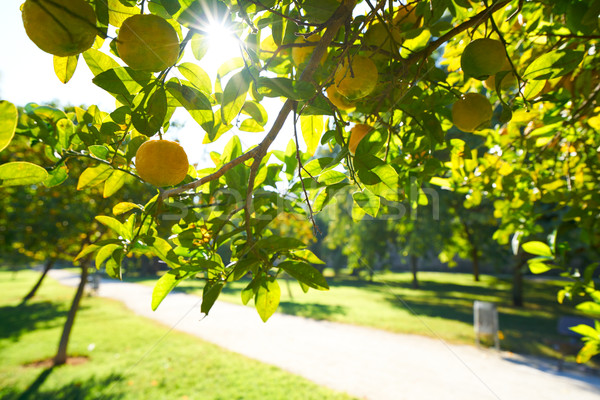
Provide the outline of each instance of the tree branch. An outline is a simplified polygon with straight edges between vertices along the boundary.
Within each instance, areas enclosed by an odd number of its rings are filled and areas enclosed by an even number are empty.
[[[326,53],[330,43],[332,42],[338,31],[348,18],[350,18],[355,4],[355,0],[342,0],[341,4],[331,17],[324,25],[327,27],[321,39],[316,46],[307,65],[299,77],[299,81],[303,81],[310,82],[319,65],[322,58]],[[252,193],[254,189],[254,183],[257,172],[263,159],[266,154],[268,149],[277,136],[289,114],[294,107],[294,100],[288,99],[284,104],[273,126],[267,135],[255,150],[257,150],[253,157],[253,161],[250,172],[250,177],[246,195],[245,209],[246,227],[248,236],[247,240],[251,242],[250,215],[250,211],[252,207]]]
[[[431,43],[424,49],[414,53],[406,59],[404,67],[410,66],[418,61],[419,59],[428,57],[440,46],[459,34],[472,27],[476,27],[482,23],[487,19],[495,12],[502,8],[511,2],[511,0],[503,0],[497,2],[479,13],[475,16],[452,29]]]

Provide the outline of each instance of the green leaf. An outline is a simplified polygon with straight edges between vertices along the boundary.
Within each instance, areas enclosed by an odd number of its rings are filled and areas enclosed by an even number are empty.
[[[594,339],[600,339],[600,333],[590,326],[585,324],[579,324],[579,325],[572,327],[568,328],[572,331],[586,337],[590,337]]]
[[[264,126],[268,121],[268,115],[264,107],[260,103],[253,101],[246,101],[242,109],[242,113],[251,116],[259,125]]]
[[[256,250],[263,249],[269,252],[274,253],[274,252],[301,248],[306,246],[302,241],[296,238],[292,237],[283,237],[276,235],[272,235],[257,241],[254,247]]]
[[[11,141],[14,135],[17,126],[18,116],[18,111],[15,105],[7,101],[3,100],[0,103],[0,151],[4,150],[8,145]]]
[[[250,300],[257,293],[257,289],[258,281],[254,279],[241,291],[241,297],[243,305],[247,305]]]
[[[95,244],[91,244],[82,249],[76,256],[72,261],[76,261],[98,250],[101,246]],[[98,264],[97,266],[96,264],[96,268],[99,268]]]
[[[217,71],[217,78],[219,81],[223,78],[230,73],[243,67],[244,67],[244,59],[240,57],[236,57],[227,61],[220,66]]]
[[[552,79],[557,77],[564,76],[575,69],[583,59],[585,51],[568,50],[558,50],[547,53],[544,54],[535,60],[528,66],[523,74],[523,78],[529,80],[529,79],[540,80]]]
[[[53,58],[54,70],[56,75],[61,82],[65,84],[71,79],[74,73],[78,63],[78,55],[79,54],[65,57],[54,56]]]
[[[240,132],[241,131],[248,132],[261,132],[265,130],[266,129],[255,120],[251,118],[250,118],[243,120],[239,127]]]
[[[108,70],[121,67],[114,59],[102,52],[98,50],[91,48],[83,53],[83,57],[86,63],[90,69],[94,76],[96,76]]]
[[[192,63],[187,62],[179,65],[177,67],[179,71],[194,87],[207,96],[210,96],[212,92],[212,86],[210,77],[202,68],[197,65]],[[195,35],[195,37],[199,35]]]
[[[582,303],[581,303],[576,306],[577,309],[584,312],[596,314],[600,314],[600,304],[592,301],[587,301]]]
[[[107,198],[111,196],[119,190],[126,182],[130,176],[126,173],[122,171],[118,170],[113,170],[113,171],[109,178],[105,182],[103,193],[103,197]]]
[[[100,159],[106,160],[108,157],[110,153],[110,151],[108,147],[104,145],[93,145],[88,147],[88,151],[94,156]]]
[[[532,262],[528,264],[530,271],[534,274],[539,274],[544,273],[552,269],[553,268],[541,262]]]
[[[212,130],[214,122],[214,117],[211,104],[204,94],[191,86],[171,80],[166,85],[167,89],[172,96],[189,112],[193,119],[207,131]]]
[[[526,99],[530,100],[536,97],[543,89],[546,84],[546,80],[531,80],[525,85],[524,96]]]
[[[114,215],[120,215],[125,213],[133,209],[142,209],[142,207],[134,203],[128,202],[122,202],[117,204],[113,207],[112,211]]]
[[[589,342],[585,344],[579,352],[576,358],[577,363],[586,363],[595,355],[600,353],[600,344],[597,340],[592,342]]]
[[[539,241],[530,241],[532,242],[522,243],[522,247],[525,252],[536,255],[548,257],[552,258],[554,257],[550,248],[547,244]]]
[[[230,281],[236,281],[240,279],[247,274],[251,267],[257,264],[259,262],[255,259],[244,259],[237,262],[233,268],[233,270],[229,278]]]
[[[111,174],[113,170],[111,167],[105,164],[100,164],[94,167],[89,167],[83,171],[79,178],[77,186],[77,190],[80,190],[98,185],[108,179]]]
[[[48,172],[48,178],[44,181],[44,185],[49,188],[52,187],[57,186],[64,182],[68,177],[68,168],[63,165],[52,170]]]
[[[280,299],[280,288],[275,278],[270,276],[262,279],[256,292],[255,301],[255,306],[257,311],[264,323],[271,317],[278,307]]]
[[[205,56],[209,48],[209,41],[206,36],[199,34],[194,34],[191,41],[191,47],[194,58],[199,61]]]
[[[278,268],[281,268],[300,282],[308,286],[318,290],[330,290],[326,280],[320,272],[309,264],[304,262],[292,261],[284,261],[277,265]]]
[[[160,304],[169,293],[182,281],[191,277],[202,271],[201,267],[190,265],[179,267],[168,271],[157,281],[154,287],[152,295],[151,307],[154,312]]]
[[[149,95],[144,91],[140,92],[135,98],[133,102],[134,109],[131,118],[133,124],[136,129],[147,136],[152,136],[159,131],[163,124],[167,113],[167,98],[165,90],[161,87],[159,87]]]
[[[141,91],[143,87],[147,86],[152,76],[150,73],[140,71],[136,71],[126,67],[115,68],[99,73],[92,81],[93,83],[112,94],[122,95],[129,98]]]
[[[144,238],[144,242],[149,246],[152,253],[166,263],[169,267],[174,268],[178,267],[180,263],[178,257],[174,252],[170,244],[164,239],[160,237],[156,236],[148,236]]]
[[[301,129],[304,140],[307,146],[307,152],[311,157],[315,152],[320,142],[320,138],[324,128],[323,120],[323,116],[308,116],[300,115]]]
[[[108,265],[107,261],[112,258],[114,253],[119,250],[122,250],[122,245],[118,244],[107,244],[100,248],[97,252],[95,260],[96,268],[100,269],[106,261],[107,264],[106,271],[110,277],[121,279],[120,274],[120,268],[115,269],[114,264]]]
[[[319,24],[326,22],[333,14],[340,4],[340,2],[336,0],[306,0],[302,3],[302,7],[305,12],[305,17],[309,22]]]
[[[131,239],[131,237],[126,230],[124,226],[121,222],[114,218],[109,216],[104,216],[100,215],[95,217],[96,220],[102,224],[115,232],[120,236],[124,237],[126,239]]]
[[[328,186],[331,185],[341,182],[346,179],[347,179],[347,176],[343,173],[339,171],[333,170],[328,170],[320,175],[318,179],[319,183],[322,183]]]
[[[201,307],[201,312],[207,315],[217,299],[224,285],[224,282],[207,282],[203,290],[202,302]]]
[[[221,110],[222,120],[226,123],[231,122],[240,112],[244,105],[247,93],[249,89],[250,79],[248,72],[244,70],[234,75],[228,81],[223,93]]]
[[[48,174],[46,170],[38,165],[27,162],[22,162],[11,162],[0,165],[0,187],[16,186],[21,185],[28,185],[40,183],[46,180],[48,176]]]
[[[353,193],[353,198],[357,205],[362,209],[369,215],[373,217],[376,217],[380,207],[380,198],[369,191],[365,189],[365,190],[361,192],[357,192]]]
[[[310,250],[306,249],[301,249],[303,250],[299,250],[293,251],[291,252],[293,256],[298,257],[308,262],[308,263],[317,264],[325,264],[325,262],[320,259]]]
[[[258,80],[258,85],[257,89],[259,93],[267,97],[285,97],[294,100],[308,100],[314,95],[315,91],[314,86],[307,82],[301,81],[297,81],[287,78],[272,78],[260,77]]]

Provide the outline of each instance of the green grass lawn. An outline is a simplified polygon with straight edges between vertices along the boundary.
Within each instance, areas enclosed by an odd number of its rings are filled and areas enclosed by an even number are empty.
[[[170,328],[133,314],[118,302],[99,298],[85,297],[75,323],[69,348],[70,355],[86,356],[89,360],[79,365],[67,365],[51,369],[25,365],[54,355],[65,318],[74,290],[60,285],[50,278],[46,279],[37,296],[26,306],[18,306],[20,300],[37,279],[38,273],[31,271],[14,273],[0,270],[0,397],[4,400],[46,399],[50,400],[117,399],[187,400],[200,399],[347,399],[351,397],[326,389],[295,375],[227,351],[186,334],[177,332],[167,333]]]
[[[525,308],[516,308],[511,305],[511,281],[483,275],[480,282],[474,282],[471,274],[419,272],[420,290],[411,289],[411,275],[407,273],[388,273],[377,275],[372,283],[346,276],[328,278],[331,289],[327,292],[312,290],[304,294],[297,283],[280,281],[282,296],[279,312],[312,318],[373,327],[394,332],[424,335],[443,339],[453,343],[475,344],[473,326],[473,300],[491,301],[498,304],[500,325],[504,338],[501,343],[502,349],[520,353],[558,357],[558,353],[545,341],[563,339],[555,332],[558,316],[575,312],[572,305],[556,303],[556,294],[562,283],[557,281],[525,282]],[[241,304],[240,291],[248,284],[247,279],[227,285],[219,299]],[[199,295],[203,284],[202,280],[188,280],[178,286],[178,290]],[[156,279],[139,279],[127,278],[127,280],[153,285]]]

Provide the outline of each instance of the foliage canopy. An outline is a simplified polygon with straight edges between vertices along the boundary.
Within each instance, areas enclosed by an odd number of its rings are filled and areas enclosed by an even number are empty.
[[[41,184],[51,187],[62,183],[72,174],[65,161],[81,157],[90,164],[78,177],[77,190],[104,186],[104,195],[117,195],[122,176],[137,177],[134,156],[141,143],[170,129],[174,109],[184,108],[199,125],[193,135],[203,135],[206,144],[229,132],[235,133],[220,153],[210,154],[215,167],[198,170],[190,166],[186,179],[176,187],[158,191],[143,204],[123,202],[97,220],[114,232],[112,238],[88,246],[78,257],[93,253],[112,276],[121,277],[120,262],[130,251],[158,256],[172,269],[156,283],[153,308],[182,280],[199,274],[206,280],[202,310],[207,313],[225,285],[251,272],[253,279],[241,295],[246,304],[252,298],[263,321],[277,309],[280,291],[277,278],[284,271],[299,281],[303,289],[327,290],[326,281],[312,265],[320,262],[301,238],[281,236],[270,225],[282,212],[311,217],[336,200],[336,193],[352,191],[352,218],[388,218],[402,201],[412,209],[429,202],[422,189],[432,185],[464,196],[463,206],[470,210],[489,198],[500,225],[493,237],[502,244],[512,243],[516,254],[522,242],[550,233],[550,244],[529,245],[523,249],[540,257],[530,266],[533,273],[558,267],[568,273],[568,249],[559,245],[563,232],[577,230],[582,247],[600,249],[599,213],[600,129],[600,78],[598,49],[600,0],[514,1],[424,0],[411,2],[335,0],[153,0],[89,0],[96,13],[98,35],[94,45],[80,56],[54,57],[58,78],[66,83],[82,58],[94,75],[93,82],[116,98],[116,109],[103,111],[94,106],[66,111],[30,103],[18,113],[8,101],[0,103],[0,148],[9,147],[14,133],[45,149],[39,160],[25,165],[16,159],[0,166],[1,186]],[[173,26],[178,35],[180,59],[153,73],[124,66],[119,57],[119,40],[107,35],[137,13],[152,14]],[[216,21],[225,23],[240,39],[241,55],[221,65],[214,83],[203,70],[207,31]],[[470,78],[461,68],[461,54],[468,44],[484,38],[494,40],[509,62],[492,68],[494,81]],[[471,92],[491,104],[493,112],[463,133],[453,124],[452,105]],[[586,293],[596,300],[594,311],[598,312],[600,295],[593,285],[594,264],[561,297]],[[377,79],[375,86],[358,94],[339,86],[341,70],[349,80]],[[373,128],[354,149],[348,150],[352,125],[365,124]],[[238,136],[267,132],[257,146],[244,150]],[[271,96],[284,101],[277,115],[269,115],[261,103]],[[538,222],[547,211],[560,215],[549,231]],[[285,151],[270,148],[277,135],[289,135],[290,141]],[[350,66],[364,60],[376,68],[364,77]],[[373,40],[367,30],[375,26],[388,37]],[[294,120],[294,132],[281,131],[290,114]],[[180,56],[191,52],[196,62],[183,62]],[[506,76],[516,78],[513,85],[502,84]],[[599,338],[589,341],[598,350]],[[299,134],[307,147],[301,151]],[[312,46],[312,52],[298,51]],[[222,258],[224,247],[230,256]]]

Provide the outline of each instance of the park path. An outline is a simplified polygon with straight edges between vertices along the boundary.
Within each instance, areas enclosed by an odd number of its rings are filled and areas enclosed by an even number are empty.
[[[170,327],[196,336],[230,350],[297,374],[317,383],[364,399],[377,400],[427,400],[431,399],[452,400],[521,400],[562,400],[566,399],[589,400],[600,400],[600,377],[585,376],[572,372],[556,372],[556,364],[491,350],[481,350],[471,346],[448,344],[443,341],[414,335],[395,334],[374,329],[280,314],[275,314],[267,323],[263,323],[253,308],[221,302],[215,304],[208,317],[203,319],[200,310],[201,297],[176,292],[170,293],[154,313],[150,307],[152,287],[110,280],[102,280],[98,295],[120,301],[137,314],[156,320]],[[78,276],[63,270],[52,270],[50,275],[64,285],[77,286]]]

